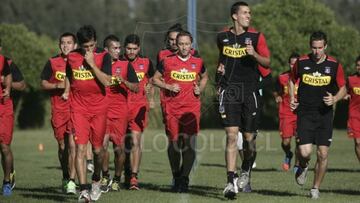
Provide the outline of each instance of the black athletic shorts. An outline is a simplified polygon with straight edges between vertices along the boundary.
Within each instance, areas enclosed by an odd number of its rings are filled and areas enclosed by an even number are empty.
[[[258,118],[257,114],[259,114],[259,102],[260,96],[258,91],[250,93],[245,94],[241,91],[239,91],[235,88],[231,88],[227,88],[220,91],[219,100],[219,111],[224,127],[233,127],[238,126],[243,132],[256,133],[258,128]]]
[[[330,146],[332,141],[333,123],[333,110],[329,110],[324,112],[311,112],[297,111],[297,134],[296,141],[298,145],[313,144],[319,146]]]

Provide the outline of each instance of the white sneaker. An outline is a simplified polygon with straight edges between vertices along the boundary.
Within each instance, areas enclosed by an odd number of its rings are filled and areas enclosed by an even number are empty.
[[[76,184],[71,180],[69,181],[68,181],[66,189],[66,193],[69,194],[76,194]]]
[[[311,199],[317,199],[321,196],[320,195],[319,189],[315,188],[314,188],[310,190],[310,195]]]
[[[240,176],[238,180],[238,184],[236,185],[238,185],[239,189],[243,189],[249,182],[249,172],[241,171]]]
[[[87,203],[91,201],[90,196],[88,190],[83,190],[82,192],[81,190],[78,200],[78,202],[85,203]]]
[[[224,196],[229,199],[234,199],[236,195],[234,187],[234,184],[232,183],[227,183],[227,184],[223,192]]]
[[[305,184],[307,176],[308,168],[308,167],[305,168],[299,167],[295,174],[295,177],[297,184],[301,186]]]
[[[87,163],[87,171],[91,173],[95,172],[94,171],[94,164],[92,163]]]
[[[239,193],[239,187],[237,181],[238,183],[239,178],[238,177],[234,177],[234,181],[233,182],[234,186],[234,190],[236,194]]]
[[[253,162],[252,169],[256,168],[257,166],[256,162]]]
[[[90,191],[90,196],[92,201],[96,201],[100,198],[101,194],[102,193],[100,188],[101,186],[100,181],[96,182],[93,182],[92,184],[91,193]]]

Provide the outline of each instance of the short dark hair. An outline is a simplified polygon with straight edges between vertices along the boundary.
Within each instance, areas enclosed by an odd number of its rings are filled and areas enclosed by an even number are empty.
[[[84,25],[78,30],[76,35],[79,43],[79,45],[81,45],[92,40],[96,41],[96,32],[93,26],[91,25]]]
[[[172,32],[179,32],[183,31],[182,25],[179,23],[177,23],[175,24],[170,27],[169,28],[167,32],[166,33],[164,41],[167,46],[169,39],[169,34]]]
[[[128,44],[131,44],[129,43],[135,44],[139,46],[140,46],[140,39],[138,35],[134,34],[131,34],[127,35],[125,39],[124,44],[125,48]]]
[[[324,40],[324,45],[328,44],[327,43],[327,35],[322,31],[316,31],[312,33],[310,37],[310,47],[313,41],[317,41]]]
[[[355,62],[356,64],[359,60],[360,62],[360,55],[356,58]],[[1,45],[1,44],[0,43],[0,45]]]
[[[293,58],[297,58],[297,60],[300,56],[297,52],[293,52],[293,54],[292,52],[288,59],[289,64],[291,62],[289,61]]]
[[[103,48],[109,48],[110,44],[110,42],[120,42],[119,38],[116,36],[112,34],[111,34],[106,37],[105,38],[103,41]]]
[[[239,9],[240,6],[247,6],[247,7],[249,6],[246,2],[240,1],[235,3],[231,6],[230,12],[230,16],[232,19],[232,15],[237,13]]]
[[[192,36],[190,32],[184,30],[184,31],[179,32],[176,38],[176,43],[178,43],[179,38],[183,36],[188,36],[190,39],[192,43],[193,41],[193,40]]]
[[[76,43],[77,42],[75,34],[74,34],[70,32],[64,32],[64,33],[60,35],[59,40],[59,45],[61,43],[61,39],[64,37],[69,37],[70,35],[73,39],[74,43]]]

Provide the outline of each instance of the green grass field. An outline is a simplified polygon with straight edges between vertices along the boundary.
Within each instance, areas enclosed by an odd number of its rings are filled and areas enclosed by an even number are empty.
[[[147,130],[144,137],[144,150],[140,173],[141,191],[122,190],[118,192],[111,192],[102,195],[99,202],[208,202],[217,202],[226,201],[222,194],[226,179],[224,156],[224,134],[222,130],[203,130],[198,138],[198,151],[197,161],[191,176],[191,185],[189,194],[176,194],[170,192],[171,175],[166,153],[166,137],[162,134],[163,130]],[[16,131],[12,146],[15,158],[15,165],[17,176],[17,184],[12,196],[8,198],[0,197],[0,202],[76,202],[78,197],[62,194],[60,189],[61,179],[61,174],[57,158],[57,145],[50,128],[49,130]],[[280,170],[283,154],[279,145],[280,139],[277,132],[262,132],[258,137],[258,147],[257,166],[252,175],[252,182],[253,192],[249,194],[239,193],[235,201],[258,202],[306,202],[310,200],[307,196],[310,189],[314,173],[311,171],[306,185],[302,188],[295,184],[293,172],[284,172]],[[353,151],[353,142],[346,137],[345,131],[335,131],[333,144],[330,149],[329,162],[329,169],[321,188],[321,197],[318,202],[359,202],[360,191],[359,186],[359,164]],[[38,143],[43,143],[44,151],[40,152],[38,148]],[[311,168],[315,164],[312,159]],[[113,163],[110,168],[113,170]]]

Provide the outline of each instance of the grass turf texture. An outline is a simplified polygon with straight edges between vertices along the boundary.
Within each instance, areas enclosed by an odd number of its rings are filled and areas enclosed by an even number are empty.
[[[161,130],[146,130],[144,137],[144,150],[139,177],[141,191],[130,191],[123,189],[119,192],[110,192],[101,196],[99,202],[217,202],[226,201],[222,194],[226,181],[226,174],[224,156],[225,137],[223,130],[203,130],[198,138],[198,155],[194,170],[191,175],[190,190],[189,194],[178,194],[170,192],[171,174],[166,151],[166,138]],[[57,157],[57,145],[50,129],[42,130],[15,131],[12,147],[15,157],[16,181],[16,187],[11,197],[0,196],[0,202],[77,202],[77,195],[66,195],[61,193],[61,173]],[[253,192],[249,194],[239,193],[235,201],[258,202],[306,202],[310,200],[308,194],[312,184],[315,153],[313,152],[308,179],[303,188],[296,185],[292,170],[288,172],[281,171],[281,164],[284,158],[280,145],[280,139],[278,133],[274,131],[262,131],[257,138],[258,154],[256,162],[258,167],[252,172],[252,184]],[[321,194],[319,202],[356,202],[360,194],[359,183],[359,164],[355,156],[353,148],[353,141],[347,138],[345,131],[335,130],[329,154],[329,168],[320,190]],[[43,143],[44,151],[39,151],[38,147],[39,143]],[[113,175],[113,155],[111,155],[111,175]]]

